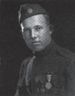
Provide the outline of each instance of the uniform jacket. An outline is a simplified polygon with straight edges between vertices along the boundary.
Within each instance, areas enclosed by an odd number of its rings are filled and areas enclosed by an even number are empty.
[[[22,62],[19,75],[19,79],[17,87],[17,90],[15,96],[69,96],[67,95],[68,93],[68,81],[70,78],[69,70],[68,70],[70,65],[71,65],[72,62],[73,64],[72,55],[73,57],[72,53],[67,50],[64,50],[66,49],[59,47],[52,39],[52,41],[49,46],[46,47],[48,48],[44,48],[46,49],[40,52],[36,52],[33,56],[29,57]]]

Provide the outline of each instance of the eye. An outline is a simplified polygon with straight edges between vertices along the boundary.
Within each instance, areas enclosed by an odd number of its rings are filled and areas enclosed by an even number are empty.
[[[39,31],[44,28],[41,26],[35,26],[35,30],[38,31]]]

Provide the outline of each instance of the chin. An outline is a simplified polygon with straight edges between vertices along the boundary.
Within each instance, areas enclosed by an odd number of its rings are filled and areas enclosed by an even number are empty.
[[[46,47],[41,45],[39,46],[29,46],[29,49],[32,51],[38,52],[44,50],[45,48]]]
[[[41,47],[42,48],[33,48],[32,51],[39,52],[45,49]]]

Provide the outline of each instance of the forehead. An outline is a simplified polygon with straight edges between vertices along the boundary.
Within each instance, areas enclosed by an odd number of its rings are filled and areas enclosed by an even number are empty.
[[[23,21],[22,24],[24,26],[29,26],[38,25],[42,25],[40,24],[45,25],[46,24],[46,20],[44,15],[40,14],[41,15],[35,15],[28,18]]]

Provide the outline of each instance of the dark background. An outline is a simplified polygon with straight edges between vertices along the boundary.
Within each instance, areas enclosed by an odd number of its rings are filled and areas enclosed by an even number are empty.
[[[1,94],[0,96],[13,96],[13,95],[15,91],[16,85],[18,78],[18,74],[20,66],[21,61],[28,55],[28,51],[22,38],[20,32],[20,27],[18,23],[18,17],[17,19],[18,14],[17,14],[19,6],[22,3],[30,2],[31,3],[36,3],[38,2],[40,4],[49,11],[51,17],[51,21],[50,21],[54,26],[54,31],[52,36],[57,44],[70,50],[74,53],[75,51],[75,2],[72,0],[36,0],[38,1],[34,0],[1,0],[0,3],[0,53],[1,57],[0,62],[0,94]]]

